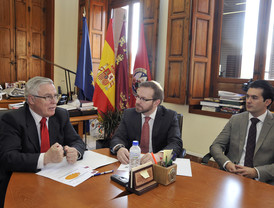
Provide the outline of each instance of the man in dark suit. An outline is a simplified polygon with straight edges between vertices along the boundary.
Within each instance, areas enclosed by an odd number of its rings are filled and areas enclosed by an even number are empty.
[[[221,168],[225,169],[226,171],[264,182],[274,185],[274,116],[267,108],[273,103],[273,88],[266,80],[257,80],[250,84],[249,88],[246,95],[246,109],[247,111],[237,115],[233,115],[229,121],[210,147],[210,153]],[[255,128],[255,134],[249,133],[254,119],[256,121]],[[254,146],[250,148],[252,136],[247,135],[254,135]],[[250,153],[251,157],[248,156]]]
[[[0,161],[2,174],[5,174],[5,181],[1,181],[1,186],[8,183],[9,177],[13,171],[32,172],[36,172],[49,163],[58,163],[62,161],[64,156],[64,154],[68,163],[72,164],[83,157],[85,147],[84,143],[72,126],[69,120],[69,116],[66,110],[56,107],[57,105],[58,95],[51,79],[40,77],[35,77],[26,82],[25,95],[26,101],[25,105],[17,110],[13,110],[3,115],[1,123],[0,148]],[[44,129],[42,129],[40,121],[44,119],[45,123]],[[5,193],[6,187],[1,187],[1,192]]]
[[[146,153],[141,159],[141,163],[145,163],[149,161],[153,161],[152,155],[147,152],[154,152],[158,163],[163,154],[161,150],[166,149],[173,149],[173,151],[177,156],[181,154],[182,148],[182,140],[177,118],[177,114],[175,111],[169,110],[160,105],[163,100],[163,91],[159,83],[152,81],[142,82],[137,90],[136,101],[136,107],[124,111],[122,120],[110,142],[110,148],[112,153],[117,155],[119,161],[124,164],[129,164],[129,149],[132,145],[132,140],[138,140],[142,150],[147,149]],[[145,117],[150,117],[148,122],[150,131],[149,136],[149,141],[147,147],[145,147],[141,139],[142,127],[145,122]]]

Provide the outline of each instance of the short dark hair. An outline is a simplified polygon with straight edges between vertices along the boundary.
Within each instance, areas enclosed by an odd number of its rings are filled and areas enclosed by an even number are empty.
[[[147,82],[142,82],[139,84],[139,88],[140,87],[152,88],[154,92],[153,99],[155,100],[159,99],[160,100],[160,104],[161,104],[164,98],[164,94],[163,90],[161,86],[158,82],[154,81],[145,81]]]
[[[249,86],[248,89],[251,88],[258,88],[263,89],[263,91],[262,95],[264,99],[264,101],[267,99],[271,99],[271,104],[267,107],[271,106],[272,103],[274,98],[274,90],[272,86],[268,81],[264,80],[255,80],[257,81],[253,81]]]

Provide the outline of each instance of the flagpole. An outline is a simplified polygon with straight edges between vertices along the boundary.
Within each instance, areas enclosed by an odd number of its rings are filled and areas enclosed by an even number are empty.
[[[84,6],[83,17],[86,17],[86,13],[85,8]]]

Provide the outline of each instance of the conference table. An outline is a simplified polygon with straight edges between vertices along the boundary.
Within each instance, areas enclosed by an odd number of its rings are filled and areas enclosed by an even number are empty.
[[[262,207],[274,207],[274,186],[225,172],[221,170],[196,163],[191,161],[192,177],[180,176],[176,176],[176,181],[168,186],[160,185],[156,188],[139,196],[126,191],[125,188],[110,180],[111,174],[108,174],[92,177],[76,187],[72,187],[32,173],[20,173],[16,172],[12,174],[8,187],[5,202],[5,208],[16,207],[87,207],[115,207],[119,208],[128,207],[136,208],[155,207],[168,207],[211,208]],[[126,176],[126,172],[116,170],[120,165],[119,161],[97,169],[99,172],[113,169],[115,174]],[[112,157],[116,157],[111,155],[109,149],[99,149],[93,151]]]

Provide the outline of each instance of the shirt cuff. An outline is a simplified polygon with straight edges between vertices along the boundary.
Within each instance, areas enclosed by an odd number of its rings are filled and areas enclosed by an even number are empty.
[[[227,160],[229,161],[226,161],[223,165],[223,169],[227,171],[226,168],[225,168],[227,163],[232,161]]]
[[[82,158],[82,154],[77,150],[78,154],[78,156],[77,160],[81,159]]]
[[[37,169],[41,169],[44,168],[44,159],[45,153],[40,153],[39,158],[38,157]]]
[[[255,180],[259,181],[260,178],[260,174],[257,168],[255,166],[254,168],[257,172],[258,177],[253,179],[255,179]]]
[[[126,147],[122,144],[118,144],[114,146],[111,150],[112,154],[117,154],[118,150],[123,147]]]

